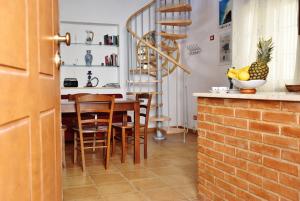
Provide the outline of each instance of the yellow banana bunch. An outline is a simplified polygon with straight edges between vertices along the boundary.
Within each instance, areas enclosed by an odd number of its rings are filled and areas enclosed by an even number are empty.
[[[251,66],[246,66],[238,69],[232,68],[231,67],[228,71],[227,76],[230,78],[236,79],[244,81],[249,80],[250,76],[248,72],[250,67]]]

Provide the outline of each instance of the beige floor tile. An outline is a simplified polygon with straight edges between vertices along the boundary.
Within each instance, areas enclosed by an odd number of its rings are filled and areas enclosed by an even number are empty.
[[[82,168],[78,167],[74,168],[67,168],[63,169],[63,176],[65,177],[80,176],[84,176],[84,172],[83,174]]]
[[[193,161],[189,159],[185,158],[183,159],[175,160],[171,160],[171,164],[174,165],[190,165],[194,164],[194,161]]]
[[[117,183],[125,181],[125,179],[120,175],[122,174],[117,173],[113,173],[111,174],[103,174],[95,175],[91,175],[92,180],[96,183],[94,184],[102,184],[113,183]]]
[[[90,200],[94,199],[98,199],[99,197],[97,188],[92,186],[93,187],[81,187],[65,189],[63,192],[64,194],[64,201],[70,201],[82,199],[90,199]]]
[[[157,175],[160,176],[175,175],[179,175],[183,174],[188,170],[183,170],[179,168],[172,166],[168,167],[160,168],[153,169],[155,168],[149,170],[151,171]]]
[[[163,158],[159,158],[161,159],[149,159],[146,161],[144,161],[144,166],[147,168],[155,168],[166,167],[170,166],[170,164],[171,160],[167,160]]]
[[[111,164],[107,170],[105,168],[103,165],[90,166],[85,169],[87,169],[87,173],[90,175],[105,174],[110,174],[118,172],[118,169]]]
[[[174,188],[176,191],[184,195],[186,198],[191,199],[197,199],[197,189],[196,185],[189,185],[185,186],[182,186]]]
[[[148,201],[148,199],[140,193],[136,192],[137,193],[131,193],[117,194],[105,195],[104,198],[105,196],[105,201]]]
[[[133,181],[132,183],[135,187],[137,190],[141,191],[145,191],[157,188],[167,187],[167,185],[158,178],[152,178],[148,179],[145,179]]]
[[[173,189],[169,188],[159,188],[161,189],[156,189],[148,191],[143,192],[146,196],[147,197],[152,201],[187,201],[187,199],[181,194],[177,192]]]
[[[188,176],[182,175],[170,175],[168,176],[164,176],[160,177],[161,180],[167,184],[171,186],[175,186],[192,185],[196,185],[196,178],[192,178]]]
[[[99,192],[103,195],[112,194],[116,194],[127,193],[135,191],[135,189],[127,182],[123,182],[119,183],[115,183],[99,185],[98,188]]]
[[[91,176],[74,176],[72,177],[65,177],[63,180],[63,184],[64,188],[74,187],[79,186],[85,186],[92,185],[93,183],[93,182],[90,177]]]
[[[134,171],[138,169],[145,169],[145,168],[143,164],[139,164],[135,165],[134,166],[133,161],[128,161],[130,162],[126,161],[128,162],[126,163],[121,164],[120,162],[114,163],[114,165],[119,171],[123,172]]]
[[[177,135],[169,136],[166,141],[158,142],[153,141],[150,134],[149,139],[148,159],[143,159],[143,152],[141,149],[141,164],[137,165],[133,164],[133,150],[131,146],[125,163],[121,164],[119,147],[115,154],[110,160],[110,165],[108,170],[104,170],[102,152],[98,152],[94,153],[90,152],[86,154],[87,162],[86,169],[87,167],[86,176],[82,173],[80,165],[80,156],[77,164],[73,164],[72,160],[73,154],[72,147],[69,143],[66,151],[67,169],[63,170],[64,193],[65,201],[161,201],[181,201],[185,200],[194,201],[198,200],[196,193],[197,163],[196,152],[197,154],[197,135],[188,136],[186,145],[182,143],[182,136]]]
[[[123,174],[126,178],[130,180],[143,179],[156,177],[156,175],[150,171],[149,170],[141,169],[137,169],[139,170],[124,172]]]

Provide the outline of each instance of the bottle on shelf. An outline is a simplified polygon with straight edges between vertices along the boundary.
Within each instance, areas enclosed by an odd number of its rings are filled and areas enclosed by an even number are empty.
[[[93,55],[91,54],[91,50],[86,50],[85,60],[86,66],[91,66],[92,64],[93,59]]]
[[[119,46],[119,37],[120,36],[116,35],[111,36],[107,34],[105,35],[104,36],[104,45],[106,45]]]
[[[113,54],[105,56],[105,66],[112,66],[117,67],[118,65],[118,55],[114,53]]]

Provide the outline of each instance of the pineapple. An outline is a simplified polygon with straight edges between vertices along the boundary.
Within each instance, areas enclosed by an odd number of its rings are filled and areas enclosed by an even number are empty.
[[[257,47],[258,47],[257,52],[257,58],[256,62],[253,62],[250,67],[248,73],[249,71],[250,76],[250,80],[266,80],[267,76],[269,72],[269,68],[267,64],[271,61],[271,54],[273,50],[273,47],[272,38],[268,39],[270,40],[264,40],[263,38],[261,39],[260,39],[258,44]]]

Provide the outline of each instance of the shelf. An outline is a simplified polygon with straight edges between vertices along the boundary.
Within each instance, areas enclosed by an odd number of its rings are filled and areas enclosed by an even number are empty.
[[[96,46],[103,47],[101,46],[106,47],[113,47],[117,48],[120,46],[114,45],[103,45],[105,44],[100,45],[95,43],[93,44],[79,43],[72,43],[69,45],[76,45],[91,46]]]
[[[91,22],[61,21],[60,33],[64,33],[68,32],[71,34],[72,38],[70,46],[62,45],[61,52],[61,59],[63,63],[61,66],[61,91],[81,91],[83,92],[88,91],[99,91],[120,90],[120,77],[121,79],[120,71],[123,66],[120,62],[120,28],[118,24],[95,23]],[[93,75],[98,77],[99,81],[98,86],[94,87],[86,87],[87,71],[92,71]],[[79,87],[63,87],[63,80],[70,77],[78,79]],[[86,50],[90,50],[94,58],[91,66],[86,66],[85,57],[87,54]],[[109,57],[106,63],[113,64],[113,66],[105,66],[105,56]],[[115,83],[119,85],[105,85],[110,83]],[[92,38],[90,41],[86,41],[87,37]],[[91,31],[94,33],[92,37]]]
[[[118,68],[121,66],[109,66],[95,65],[90,66],[82,65],[75,65],[65,64],[60,67],[76,67],[74,68],[78,67],[91,68]]]

